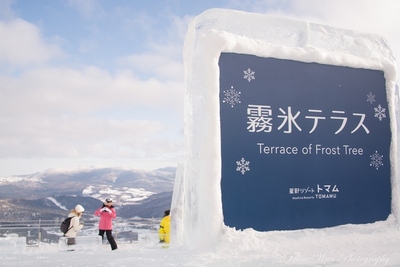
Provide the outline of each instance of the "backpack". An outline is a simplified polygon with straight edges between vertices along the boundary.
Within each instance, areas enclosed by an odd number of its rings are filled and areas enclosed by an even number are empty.
[[[65,235],[72,227],[70,227],[70,223],[72,218],[75,217],[74,215],[73,217],[69,217],[67,218],[61,223],[60,228],[61,232]]]

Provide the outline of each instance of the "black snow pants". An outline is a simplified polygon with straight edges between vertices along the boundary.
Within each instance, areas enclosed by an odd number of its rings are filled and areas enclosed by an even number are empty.
[[[103,240],[104,236],[104,233],[106,233],[106,236],[108,241],[111,246],[112,251],[113,250],[117,249],[117,244],[112,234],[112,230],[99,230],[99,234],[102,238]]]

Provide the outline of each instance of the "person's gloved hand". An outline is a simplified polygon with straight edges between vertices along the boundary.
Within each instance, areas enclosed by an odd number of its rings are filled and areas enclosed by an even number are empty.
[[[99,211],[104,212],[112,213],[111,212],[111,210],[109,208],[105,207],[104,207]]]

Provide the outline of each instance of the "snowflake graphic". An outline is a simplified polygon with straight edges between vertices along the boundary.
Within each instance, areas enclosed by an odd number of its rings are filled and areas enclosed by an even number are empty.
[[[251,80],[255,79],[254,75],[255,73],[253,70],[252,72],[250,68],[246,69],[248,70],[242,71],[244,72],[244,76],[243,78],[248,80],[249,83]]]
[[[381,122],[382,118],[386,118],[386,117],[385,113],[386,109],[381,107],[381,105],[380,105],[376,108],[374,108],[375,112],[375,117],[377,117]]]
[[[223,103],[228,103],[232,108],[235,104],[240,103],[240,96],[241,92],[236,91],[232,88],[234,87],[232,85],[231,88],[228,90],[222,92],[225,94],[225,98],[223,99]]]
[[[371,94],[373,93],[371,91],[367,96],[367,101],[371,103],[371,105],[374,101],[375,103],[375,95]]]
[[[236,161],[237,166],[236,171],[239,171],[244,175],[246,171],[250,171],[250,170],[249,166],[250,162],[245,160],[243,157],[240,161]]]
[[[371,166],[372,166],[377,169],[378,171],[379,167],[383,166],[383,155],[378,154],[378,153],[376,150],[375,153],[372,155],[370,155],[371,159],[370,167]]]

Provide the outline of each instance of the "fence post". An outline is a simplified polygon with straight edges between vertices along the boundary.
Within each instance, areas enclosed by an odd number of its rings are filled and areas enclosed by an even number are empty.
[[[38,247],[40,247],[41,239],[41,219],[39,219],[38,232]]]

